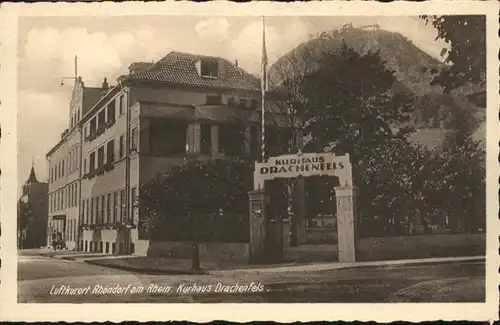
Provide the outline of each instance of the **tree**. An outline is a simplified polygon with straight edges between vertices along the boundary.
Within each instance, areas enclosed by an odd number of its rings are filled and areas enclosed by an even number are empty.
[[[439,71],[430,71],[437,74],[431,84],[438,84],[442,86],[444,92],[448,93],[453,90],[460,87],[472,84],[481,86],[485,83],[486,63],[486,16],[482,15],[461,15],[431,16],[425,15],[420,17],[425,20],[426,24],[431,23],[436,29],[438,33],[436,39],[440,39],[449,44],[449,48],[443,48],[441,54],[448,65]]]
[[[36,223],[36,216],[34,215],[32,207],[26,202],[19,200],[18,203],[18,230],[20,238],[19,238],[21,246],[25,244],[24,242],[27,238],[23,237],[32,224]]]
[[[269,131],[266,141],[269,150],[269,144],[273,145],[272,149],[267,152],[271,155],[286,154],[294,154],[303,151],[303,138],[307,121],[306,110],[303,91],[303,83],[306,76],[314,71],[317,67],[314,53],[308,49],[295,50],[280,58],[272,67],[270,71],[270,85],[271,91],[279,98],[270,101],[270,112],[268,119],[272,121],[274,125],[272,137]],[[298,222],[298,215],[294,213],[294,201],[298,183],[301,178],[291,179],[278,180],[272,185],[273,189],[279,189],[279,185],[284,185],[284,194],[272,202],[280,202],[281,197],[286,203],[286,212],[291,223],[291,236],[290,243],[293,247],[298,244],[298,228],[302,226]],[[300,206],[295,203],[295,207]]]
[[[364,55],[360,55],[344,43],[338,52],[331,52],[324,55],[320,63],[321,69],[317,70],[306,77],[303,85],[307,115],[307,123],[306,130],[311,139],[308,145],[309,150],[321,151],[325,148],[330,148],[335,152],[341,154],[349,153],[354,167],[362,161],[371,149],[389,141],[394,138],[403,138],[411,132],[412,128],[402,126],[409,123],[411,117],[413,97],[406,93],[394,93],[391,88],[396,79],[392,71],[387,70],[378,53],[369,52]]]
[[[245,160],[224,158],[226,159],[215,159],[188,161],[180,166],[172,167],[170,171],[164,174],[159,174],[153,179],[141,186],[137,207],[141,210],[141,222],[140,227],[146,230],[150,237],[160,236],[170,229],[179,232],[183,226],[187,227],[184,231],[189,232],[195,219],[203,216],[217,214],[221,212],[243,215],[248,215],[248,192],[252,189],[253,179],[252,166],[251,162]],[[182,236],[183,234],[168,232],[174,236]]]
[[[441,209],[445,211],[450,215],[453,228],[462,228],[469,232],[485,226],[486,185],[485,152],[481,148],[479,142],[473,141],[468,137],[457,141],[450,141],[448,146],[438,153],[438,159],[439,163],[435,164],[435,171],[436,175],[441,175],[433,186],[435,187],[435,192],[439,194],[441,205]]]

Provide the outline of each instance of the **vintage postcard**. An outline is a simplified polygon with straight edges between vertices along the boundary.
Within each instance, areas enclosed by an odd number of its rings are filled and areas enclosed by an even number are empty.
[[[1,10],[1,236],[1,320],[40,321],[271,320],[278,321],[357,320],[365,321],[490,320],[498,319],[499,283],[498,155],[499,129],[498,2],[467,1],[381,4],[374,2],[237,3],[219,2],[2,4]]]

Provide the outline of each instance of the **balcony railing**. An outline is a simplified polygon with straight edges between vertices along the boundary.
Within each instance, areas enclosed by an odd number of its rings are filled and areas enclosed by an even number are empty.
[[[85,142],[90,142],[94,140],[101,135],[108,129],[113,126],[116,122],[117,121],[113,118],[114,119],[109,119],[108,121],[101,125],[93,132],[92,132],[85,138]]]
[[[101,166],[94,170],[84,174],[83,177],[83,178],[87,179],[91,179],[97,176],[101,176],[102,175],[106,172],[108,172],[114,169],[114,163],[110,162],[107,163]]]

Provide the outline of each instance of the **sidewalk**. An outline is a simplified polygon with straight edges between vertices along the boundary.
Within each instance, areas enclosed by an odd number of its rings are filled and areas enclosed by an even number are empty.
[[[469,262],[474,261],[481,262],[485,261],[485,256],[431,258],[379,261],[344,263],[335,262],[309,263],[300,262],[262,265],[252,265],[247,263],[247,261],[227,262],[210,261],[210,262],[201,261],[201,271],[194,271],[191,269],[192,261],[188,258],[178,258],[152,257],[129,255],[114,255],[97,253],[62,251],[57,252],[43,253],[38,254],[45,256],[88,263],[94,265],[147,274],[166,274],[170,275],[191,274],[232,275],[238,274],[263,273],[306,272],[328,271],[332,270],[352,268],[377,268],[384,267],[388,268],[408,266],[409,265],[419,265],[443,263]]]
[[[263,273],[268,272],[272,273],[289,272],[306,272],[325,271],[341,269],[358,268],[369,268],[392,267],[402,267],[412,265],[420,265],[444,263],[463,262],[469,262],[474,261],[481,262],[485,261],[485,256],[472,256],[468,257],[459,257],[437,258],[412,259],[402,260],[379,261],[367,262],[342,263],[338,262],[324,263],[311,263],[299,265],[269,267],[233,269],[208,271],[209,274],[226,275],[241,273]]]
[[[78,251],[64,250],[60,250],[56,251],[48,249],[38,249],[40,250],[30,252],[32,254],[47,257],[62,259],[66,260],[81,261],[83,262],[89,260],[99,259],[116,258],[120,258],[129,257],[131,256],[118,255],[114,255],[102,253],[93,253]]]

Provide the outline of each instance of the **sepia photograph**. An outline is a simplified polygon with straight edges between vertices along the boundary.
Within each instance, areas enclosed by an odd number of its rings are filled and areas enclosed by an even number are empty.
[[[213,14],[47,15],[17,17],[16,59],[16,151],[8,154],[17,157],[17,186],[10,185],[8,191],[16,191],[16,299],[18,304],[144,303],[148,304],[197,303],[290,303],[349,303],[487,303],[487,268],[498,261],[487,259],[487,235],[498,239],[498,231],[487,220],[487,118],[497,118],[498,102],[488,100],[489,69],[498,73],[498,66],[489,64],[499,50],[489,51],[487,23],[497,17],[486,12],[453,14],[416,10],[407,14],[308,14],[282,15],[272,11],[247,15]],[[493,183],[498,175],[488,174]]]

